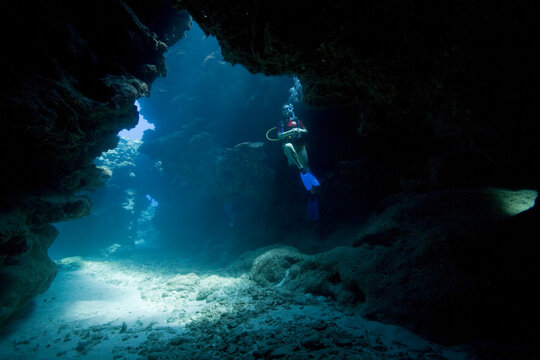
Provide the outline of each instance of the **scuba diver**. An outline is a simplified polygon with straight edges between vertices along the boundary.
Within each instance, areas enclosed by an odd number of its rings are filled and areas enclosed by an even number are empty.
[[[304,186],[309,193],[306,217],[307,221],[314,221],[319,220],[319,215],[317,193],[320,183],[314,175],[310,172],[308,161],[308,156],[304,139],[305,135],[308,132],[301,120],[294,115],[293,106],[289,104],[283,106],[283,113],[286,117],[279,122],[277,127],[269,129],[266,134],[267,139],[273,141],[283,141],[282,149],[288,161],[289,165],[295,166],[299,169],[302,182]],[[277,132],[277,139],[271,139],[267,134],[275,128]]]

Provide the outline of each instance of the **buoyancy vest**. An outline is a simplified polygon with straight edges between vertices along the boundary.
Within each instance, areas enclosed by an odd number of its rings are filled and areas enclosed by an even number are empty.
[[[281,120],[279,124],[278,125],[278,131],[283,133],[292,129],[295,128],[305,129],[305,127],[301,120],[298,118],[290,118],[286,120]]]

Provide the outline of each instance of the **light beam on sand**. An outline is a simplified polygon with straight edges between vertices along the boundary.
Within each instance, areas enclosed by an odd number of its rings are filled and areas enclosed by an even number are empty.
[[[283,286],[263,288],[250,280],[247,273],[233,272],[239,277],[231,277],[229,272],[216,269],[197,274],[191,271],[201,265],[164,254],[156,257],[132,255],[124,259],[107,257],[98,259],[68,258],[59,261],[59,274],[47,292],[36,298],[34,310],[20,325],[17,331],[4,338],[0,337],[0,359],[70,359],[79,358],[87,360],[116,359],[132,360],[147,359],[214,359],[257,358],[261,352],[272,354],[272,358],[284,358],[286,354],[297,352],[297,358],[349,358],[349,354],[361,353],[370,359],[436,358],[440,359],[463,360],[467,358],[465,353],[445,348],[421,338],[399,327],[366,320],[353,312],[341,308],[325,297],[286,291]]]
[[[217,284],[221,286],[233,286],[239,281],[234,278],[227,278],[216,275],[209,276],[202,279],[193,273],[179,274],[173,277],[167,276],[151,270],[145,271],[130,269],[112,261],[99,261],[83,260],[79,258],[69,258],[59,261],[61,266],[73,266],[80,267],[76,273],[68,273],[71,278],[66,279],[60,283],[63,289],[58,289],[60,294],[66,294],[62,317],[67,321],[75,321],[84,320],[98,323],[113,322],[134,322],[138,320],[153,321],[174,326],[184,326],[193,320],[201,318],[201,311],[205,306],[207,302],[197,299],[200,291]],[[183,321],[176,321],[180,320],[179,312]],[[56,300],[63,301],[62,297]]]

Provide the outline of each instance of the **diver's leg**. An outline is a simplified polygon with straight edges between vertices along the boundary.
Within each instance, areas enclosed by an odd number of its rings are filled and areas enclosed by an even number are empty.
[[[283,149],[284,153],[287,158],[290,165],[295,165],[300,169],[304,168],[295,149],[292,143],[287,143],[283,145]]]
[[[298,159],[299,159],[299,163],[303,166],[301,167],[305,169],[309,172],[308,156],[305,144],[300,144],[296,146]]]

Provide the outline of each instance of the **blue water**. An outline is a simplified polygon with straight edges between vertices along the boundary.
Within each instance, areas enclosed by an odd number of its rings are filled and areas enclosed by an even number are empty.
[[[170,251],[200,251],[200,243],[222,254],[229,250],[217,250],[215,244],[226,244],[238,235],[235,231],[252,231],[255,237],[259,229],[248,230],[245,224],[252,224],[247,215],[254,212],[252,206],[259,200],[232,194],[223,195],[223,191],[231,190],[230,186],[250,186],[259,191],[257,180],[252,179],[252,174],[241,174],[250,178],[244,185],[236,172],[245,170],[234,169],[228,174],[220,174],[224,170],[216,165],[238,144],[247,142],[258,143],[265,142],[265,132],[279,121],[285,107],[297,115],[302,115],[301,86],[298,79],[286,76],[268,77],[261,74],[251,74],[239,65],[234,66],[223,60],[217,39],[207,36],[195,22],[187,36],[169,49],[166,55],[167,76],[156,80],[152,85],[151,96],[137,100],[136,105],[140,113],[138,125],[132,129],[125,129],[119,132],[119,146],[96,160],[96,165],[107,168],[112,174],[105,187],[88,194],[94,204],[91,215],[75,221],[57,224],[60,234],[48,252],[53,259],[79,255],[99,255],[118,245],[128,252],[149,247]],[[278,167],[287,168],[285,159],[278,144],[265,143],[264,168],[272,172]],[[298,190],[302,191],[300,179],[296,174],[291,178]],[[304,207],[304,198],[299,198],[299,207]],[[298,210],[298,216],[303,216],[303,210]],[[253,158],[252,163],[264,160]],[[146,142],[152,146],[145,150]],[[223,180],[231,184],[219,184]]]
[[[121,130],[118,134],[119,137],[133,141],[140,141],[147,130],[155,130],[155,124],[151,123],[141,115],[139,113],[139,119],[138,123],[134,128],[130,129],[125,129]],[[140,111],[140,105],[138,101],[136,101],[135,104],[137,107],[138,111]]]

